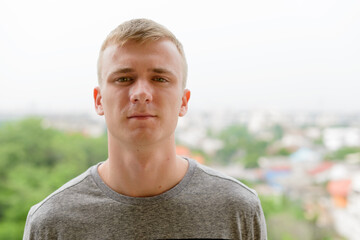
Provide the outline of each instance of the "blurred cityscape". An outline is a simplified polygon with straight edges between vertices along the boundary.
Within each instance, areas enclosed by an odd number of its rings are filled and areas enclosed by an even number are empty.
[[[215,112],[191,112],[185,117],[180,119],[176,132],[177,150],[178,154],[189,156],[204,164],[208,165],[244,182],[257,191],[263,203],[264,211],[266,215],[269,233],[269,239],[347,239],[352,240],[359,239],[360,233],[360,113],[322,113],[318,112],[288,113],[272,111],[232,111],[220,110]],[[85,115],[42,115],[42,127],[47,128],[53,128],[68,132],[79,132],[88,137],[99,137],[107,131],[103,118]],[[282,219],[283,214],[267,215],[267,213],[296,203],[299,207],[301,217],[307,224],[301,225],[300,220],[295,220],[295,226],[288,226],[289,218]],[[293,230],[287,238],[276,234],[282,226],[285,232]],[[0,123],[14,119],[18,116],[1,115]],[[293,236],[295,231],[300,231],[297,237]],[[271,208],[266,204],[271,199]]]
[[[227,155],[227,164],[222,164],[215,159],[207,162],[214,167],[236,178],[255,183],[253,186],[260,195],[284,195],[295,202],[300,202],[305,217],[320,228],[334,230],[338,235],[351,240],[360,239],[360,114],[313,113],[284,113],[269,111],[252,111],[236,112],[224,111],[216,113],[200,113],[184,119],[178,126],[177,138],[180,143],[194,150],[199,149],[211,157],[221,157],[218,153],[228,146],[230,141],[237,142],[236,137],[241,138],[245,134],[249,135],[244,141],[254,141],[254,146],[259,145],[261,147],[246,147],[240,141],[231,154]],[[256,164],[246,161],[246,155],[256,154]],[[225,133],[224,129],[230,130],[227,135],[212,134],[216,132]],[[239,131],[239,126],[243,126],[247,131]],[[262,153],[261,154],[251,153],[251,149]],[[299,239],[311,239],[305,236]],[[258,143],[266,143],[262,145]]]

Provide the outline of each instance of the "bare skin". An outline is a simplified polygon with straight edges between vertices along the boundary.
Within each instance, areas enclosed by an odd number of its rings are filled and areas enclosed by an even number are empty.
[[[127,160],[122,157],[122,161],[112,161],[108,160],[100,166],[98,170],[101,177],[106,184],[115,191],[126,196],[137,197],[148,197],[158,195],[170,189],[181,181],[185,174],[188,167],[187,161],[179,157],[173,160],[167,159],[150,159],[146,157],[141,160],[133,156],[129,156]]]
[[[133,42],[126,43],[122,47],[116,46],[110,46],[104,51],[102,59],[102,84],[94,89],[95,109],[99,115],[104,115],[108,128],[108,159],[98,167],[99,175],[106,184],[115,191],[126,196],[137,197],[148,197],[160,194],[170,189],[180,182],[185,175],[188,168],[188,161],[176,155],[174,134],[178,118],[186,114],[191,91],[182,88],[183,73],[181,56],[172,42],[166,39],[139,45]]]

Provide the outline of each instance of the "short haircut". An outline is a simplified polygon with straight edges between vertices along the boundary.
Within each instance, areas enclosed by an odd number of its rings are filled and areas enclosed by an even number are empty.
[[[98,75],[98,79],[99,85],[101,82],[101,72],[102,54],[105,49],[109,46],[115,44],[120,46],[124,45],[128,41],[134,41],[140,44],[145,42],[154,41],[165,38],[168,39],[175,44],[182,58],[183,62],[183,86],[185,89],[187,77],[187,64],[183,47],[179,40],[175,36],[175,35],[162,25],[148,19],[134,19],[125,22],[121,24],[109,33],[102,45],[100,51],[98,59],[97,67]]]

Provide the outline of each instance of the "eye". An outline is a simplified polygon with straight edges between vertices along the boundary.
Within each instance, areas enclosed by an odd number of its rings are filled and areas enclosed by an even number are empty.
[[[117,78],[116,81],[119,82],[128,82],[132,81],[132,78],[128,77],[119,77],[121,78]]]
[[[164,78],[160,77],[156,77],[152,79],[155,81],[160,82],[168,82],[168,80]]]

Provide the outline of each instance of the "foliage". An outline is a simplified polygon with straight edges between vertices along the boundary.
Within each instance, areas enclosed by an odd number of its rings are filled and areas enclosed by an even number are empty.
[[[281,148],[277,151],[276,155],[279,156],[290,156],[293,152],[286,148]]]
[[[304,216],[304,212],[303,210],[300,202],[295,202],[290,200],[290,199],[283,195],[267,196],[263,196],[259,195],[262,205],[263,210],[266,218],[272,216],[270,215],[281,213],[285,211],[289,213],[295,218],[299,220],[305,220]]]
[[[274,136],[274,140],[279,140],[283,138],[284,134],[284,130],[282,126],[278,124],[274,124],[276,125],[272,126],[271,130]]]
[[[347,155],[355,153],[360,153],[360,148],[358,147],[343,147],[334,152],[330,154],[326,157],[327,159],[336,161],[343,160],[345,159]]]
[[[0,239],[21,239],[27,214],[31,206],[40,201],[67,181],[84,171],[89,167],[100,161],[106,160],[107,155],[107,150],[106,135],[99,138],[91,138],[78,134],[61,132],[50,128],[44,128],[42,124],[42,120],[37,118],[30,118],[15,122],[8,123],[0,125]]]
[[[259,157],[264,156],[268,145],[266,141],[256,139],[253,134],[249,133],[248,129],[244,126],[240,125],[233,125],[228,127],[223,130],[218,134],[217,138],[223,141],[224,145],[222,149],[218,151],[215,158],[220,162],[224,164],[234,163],[238,162],[249,168],[258,166],[258,161]]]
[[[272,240],[296,240],[309,239],[320,240],[333,239],[336,235],[335,231],[329,227],[320,227],[305,218],[303,209],[300,202],[293,201],[284,195],[261,196],[259,195],[267,224],[268,238]]]

